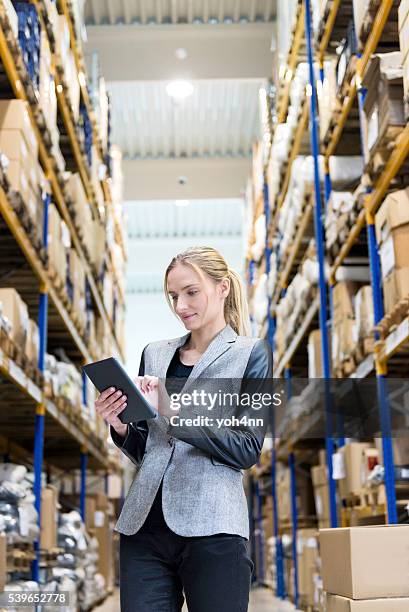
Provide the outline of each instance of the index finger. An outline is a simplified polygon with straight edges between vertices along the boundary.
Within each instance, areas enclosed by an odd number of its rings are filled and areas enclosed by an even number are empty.
[[[117,389],[114,387],[109,387],[109,388],[105,390],[100,394],[98,399],[100,399],[104,400],[111,396],[115,391]]]

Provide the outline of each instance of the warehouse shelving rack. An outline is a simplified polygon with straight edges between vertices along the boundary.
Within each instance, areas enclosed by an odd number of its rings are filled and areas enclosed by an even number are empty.
[[[329,289],[330,313],[336,271],[343,263],[362,230],[367,227],[369,257],[375,316],[375,354],[369,354],[350,377],[365,377],[372,373],[376,374],[384,459],[388,523],[397,523],[397,517],[390,412],[386,383],[387,367],[393,358],[401,364],[409,353],[409,320],[408,316],[390,333],[381,338],[378,330],[388,328],[383,311],[383,302],[380,285],[380,268],[374,226],[374,216],[395,177],[409,155],[409,126],[406,125],[383,170],[368,193],[365,202],[347,239],[330,270]],[[300,49],[300,40],[306,39],[310,72],[310,122],[312,149],[315,162],[315,234],[320,241],[323,234],[321,222],[321,191],[318,164],[319,148],[313,47],[310,0],[304,0],[305,34],[300,29],[300,6],[297,20],[292,49],[285,75],[291,74],[282,87],[277,113],[279,122],[285,121],[290,82],[298,59],[294,52]],[[361,113],[362,97],[362,77],[372,55],[376,50],[393,5],[393,0],[381,0],[373,24],[372,30],[359,57],[356,74],[352,75],[335,128],[323,151],[325,162],[324,190],[326,203],[331,193],[331,184],[329,172],[329,157],[335,153],[354,103],[358,102],[358,108]],[[277,458],[287,459],[290,468],[293,541],[296,540],[297,525],[295,463],[294,450],[302,434],[300,430],[293,440],[281,443],[278,452],[274,443],[271,458],[272,492],[275,498],[276,485],[275,480]],[[316,52],[316,56],[321,67],[320,77],[323,78],[323,61],[339,18],[340,0],[333,0],[324,21]],[[335,440],[328,435],[326,443],[330,493],[331,525],[336,526],[335,484],[332,478],[332,450],[335,446]],[[320,276],[320,331],[327,330],[327,286],[322,270]],[[291,380],[290,364],[296,343],[295,339],[290,345],[275,374]],[[325,380],[330,378],[329,358],[326,333],[322,333],[322,356]],[[281,554],[277,554],[277,596],[285,597],[285,588],[278,578],[283,575],[283,560]],[[294,590],[296,601],[298,597],[297,566],[296,549],[293,549],[294,576]],[[285,290],[285,278],[279,276],[279,285],[274,294],[275,301]],[[274,533],[278,542],[278,513],[275,505],[273,515]],[[268,327],[274,331],[275,322],[273,313],[268,309]],[[324,244],[317,252],[322,268],[324,263]],[[337,441],[337,446],[342,446],[344,442],[342,435]],[[292,150],[290,157],[291,163],[295,156]],[[299,336],[308,331],[299,329]]]
[[[97,203],[95,192],[91,184],[86,157],[82,151],[75,126],[75,122],[69,102],[65,84],[61,76],[60,67],[56,65],[53,57],[52,66],[53,77],[55,82],[58,105],[69,140],[74,160],[86,194],[92,209],[94,218],[102,220],[102,212]],[[91,107],[87,88],[85,82],[83,61],[76,45],[72,45],[78,73],[83,77],[79,78],[81,95],[88,112],[92,117],[93,138],[97,145],[97,150],[101,160],[103,160],[102,148],[95,125],[96,121]],[[29,0],[37,9],[43,31],[48,34],[41,9],[44,5],[38,0]],[[110,189],[106,177],[101,182],[104,194],[107,199],[106,206],[110,206],[112,202]],[[63,13],[69,21],[69,27],[72,39],[75,31],[65,2],[61,2],[61,8],[68,12]],[[124,253],[123,239],[115,218],[115,237],[120,236],[119,243]],[[114,266],[111,257],[111,253],[108,249],[108,269],[112,274]],[[120,285],[117,286],[122,305],[125,301],[125,296]],[[48,40],[50,47],[52,41]]]
[[[85,61],[81,49],[81,42],[77,40],[76,29],[75,31],[73,14],[70,0],[57,0],[60,11],[66,17],[70,32],[71,49],[72,49],[78,74],[85,75]],[[90,118],[93,132],[93,140],[96,145],[101,160],[104,160],[103,150],[97,128],[97,122],[94,110],[92,106],[89,93],[85,79],[80,79],[80,85],[81,95]],[[112,206],[112,196],[108,177],[102,180],[102,185],[104,193],[105,201],[108,206]],[[118,243],[122,248],[123,254],[126,260],[127,255],[124,244],[122,232],[115,217],[115,234]],[[43,6],[43,0],[35,0],[40,1]]]
[[[23,298],[27,298],[30,313],[38,309],[39,347],[38,370],[40,374],[40,383],[33,381],[13,358],[0,349],[0,370],[4,392],[2,396],[0,418],[2,436],[0,443],[4,457],[24,457],[34,465],[34,483],[35,505],[40,518],[41,514],[41,475],[44,467],[62,472],[81,466],[80,512],[85,521],[85,500],[87,468],[102,470],[107,473],[121,471],[120,467],[115,458],[109,456],[107,446],[93,436],[91,430],[83,431],[79,423],[48,398],[42,385],[48,341],[66,344],[67,354],[76,364],[91,361],[93,357],[59,295],[43,259],[32,243],[5,190],[6,182],[0,185],[0,226],[3,248],[11,248],[12,262],[18,270],[28,270],[28,274],[21,277]],[[6,17],[1,2],[0,11],[2,22],[0,29],[0,57],[13,92],[17,98],[28,102],[29,114],[39,145],[40,158],[57,204],[70,230],[73,242],[86,268],[87,276],[98,311],[110,327],[114,339],[112,323],[109,319],[68,211],[61,186],[41,130],[37,124],[35,104],[26,88],[27,82],[20,71],[16,47],[12,47],[3,27]],[[48,195],[43,199],[44,209],[42,241],[44,252],[48,250],[48,207],[50,199]],[[33,580],[39,580],[40,553],[38,540],[35,544],[36,556],[32,569]],[[83,376],[83,399],[86,403],[86,382]],[[34,456],[30,453],[34,437]],[[8,408],[13,405],[13,412]]]
[[[118,353],[123,359],[124,357],[116,340],[112,322],[109,318],[95,279],[89,264],[85,256],[83,246],[80,240],[67,206],[59,179],[54,168],[54,163],[45,143],[43,135],[36,121],[36,104],[26,90],[25,85],[28,81],[28,77],[24,72],[23,63],[19,55],[19,50],[16,45],[13,50],[2,27],[0,33],[0,57],[9,80],[10,85],[16,98],[28,102],[29,115],[38,141],[40,157],[47,178],[50,182],[54,198],[61,214],[69,229],[72,241],[82,261],[91,290],[94,301],[100,314],[111,331],[111,339],[115,345]],[[4,12],[4,8],[0,2],[0,11],[3,23],[7,23],[7,17]]]

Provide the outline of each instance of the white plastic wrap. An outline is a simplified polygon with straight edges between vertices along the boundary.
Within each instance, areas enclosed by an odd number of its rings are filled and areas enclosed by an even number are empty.
[[[329,170],[333,187],[337,188],[349,185],[359,180],[363,174],[364,168],[364,164],[362,156],[331,156],[329,159]]]
[[[265,251],[266,235],[266,218],[264,214],[261,214],[256,220],[254,225],[255,235],[255,243],[252,245],[251,250],[252,258],[256,261],[260,260]]]
[[[6,480],[12,483],[21,483],[25,477],[27,473],[27,469],[25,466],[12,463],[0,463],[0,482]]]
[[[267,315],[268,309],[267,286],[267,274],[265,273],[261,275],[259,280],[255,289],[253,301],[253,315],[257,323],[262,324]]]

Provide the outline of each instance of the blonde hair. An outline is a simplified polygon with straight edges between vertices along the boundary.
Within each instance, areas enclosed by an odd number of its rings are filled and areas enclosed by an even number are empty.
[[[229,268],[223,256],[215,249],[211,247],[199,246],[189,248],[173,258],[166,270],[164,280],[164,290],[167,301],[171,309],[174,310],[167,288],[167,281],[170,271],[178,264],[189,265],[193,267],[201,277],[206,274],[217,283],[224,278],[230,279],[230,291],[225,301],[224,310],[224,315],[226,321],[238,335],[250,336],[250,324],[248,304],[243,283],[239,274],[235,271]]]

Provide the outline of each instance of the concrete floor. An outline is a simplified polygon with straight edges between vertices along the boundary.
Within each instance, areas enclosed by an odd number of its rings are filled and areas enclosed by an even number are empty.
[[[251,591],[250,604],[248,612],[295,612],[293,606],[288,602],[281,602],[276,600],[269,589],[263,589],[259,588]],[[102,605],[95,609],[95,612],[120,612],[119,595],[119,591],[117,588],[113,595],[108,598]],[[188,612],[187,608],[185,605],[182,612]]]

